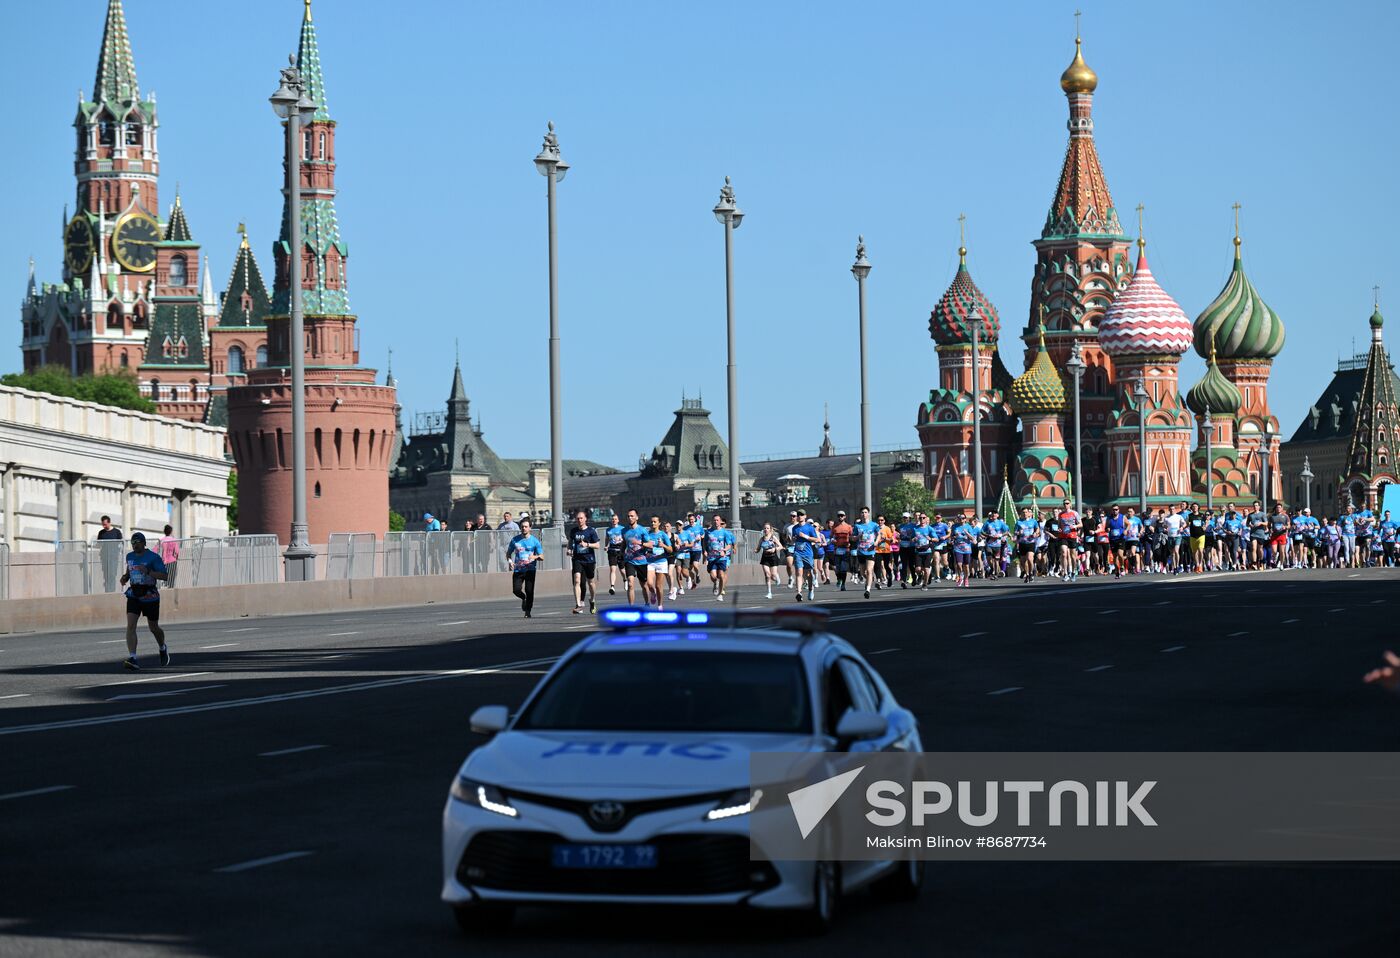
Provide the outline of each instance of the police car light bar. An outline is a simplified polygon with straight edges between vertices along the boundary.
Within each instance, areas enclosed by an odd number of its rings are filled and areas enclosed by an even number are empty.
[[[606,609],[598,614],[602,624],[615,631],[652,627],[693,627],[783,629],[807,633],[823,630],[829,621],[829,612],[819,608],[793,606],[764,611],[740,611],[727,609],[710,611],[672,611],[652,610],[636,607],[621,607]]]

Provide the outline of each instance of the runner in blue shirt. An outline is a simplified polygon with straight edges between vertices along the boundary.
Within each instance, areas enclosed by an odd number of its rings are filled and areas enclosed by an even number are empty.
[[[158,643],[159,662],[163,667],[171,662],[164,631],[159,624],[160,608],[158,582],[168,580],[168,569],[158,554],[146,548],[144,533],[136,532],[131,537],[132,550],[125,555],[126,572],[120,577],[120,584],[129,586],[125,589],[126,607],[126,643],[129,654],[123,665],[128,671],[139,671],[136,654],[137,644],[137,627],[140,617],[144,615],[152,635]]]
[[[948,552],[951,535],[952,525],[944,521],[941,514],[936,514],[932,523],[928,522],[927,517],[921,515],[921,521],[931,529],[932,552],[931,569],[924,574],[925,586],[931,581],[935,584],[939,583],[944,577],[945,572],[949,572],[950,561]]]
[[[719,601],[724,601],[728,574],[736,540],[733,532],[725,528],[725,521],[721,515],[717,513],[712,516],[712,529],[705,534],[705,547],[709,574],[713,584],[714,593]]]
[[[950,531],[955,577],[955,587],[970,587],[970,579],[972,552],[977,535],[976,528],[965,518],[954,524]]]
[[[627,512],[628,525],[623,534],[627,579],[626,583],[627,599],[629,604],[636,605],[636,588],[641,587],[642,603],[648,602],[648,551],[645,539],[647,530],[640,525],[638,513],[634,508]]]
[[[1020,566],[1020,579],[1024,584],[1033,581],[1035,572],[1037,540],[1041,537],[1043,530],[1040,522],[1034,515],[1032,508],[1028,506],[1022,509],[1022,518],[1017,521],[1014,531],[1017,547],[1018,562]]]
[[[686,588],[690,585],[691,543],[692,531],[689,524],[678,521],[672,536],[674,552],[674,566],[672,578],[672,598],[685,593]]]
[[[609,572],[609,595],[615,594],[618,577],[622,578],[625,587],[626,579],[623,535],[626,528],[620,523],[618,515],[615,513],[610,516],[610,524],[605,531],[604,536],[606,543]]]
[[[795,586],[799,602],[802,598],[803,587],[805,581],[808,600],[814,599],[815,581],[815,561],[814,550],[820,542],[816,527],[808,521],[805,510],[799,509],[796,523],[792,528],[792,550],[794,561]]]
[[[853,527],[854,548],[861,566],[865,587],[864,598],[870,599],[871,583],[874,582],[876,589],[880,588],[880,584],[875,577],[876,553],[880,532],[880,525],[870,520],[870,511],[868,507],[862,507],[859,513],[859,520]]]
[[[692,591],[699,588],[700,580],[700,573],[703,563],[705,531],[701,515],[688,515],[687,517],[690,522],[689,530],[691,534],[690,543],[690,587]]]
[[[989,513],[987,522],[983,525],[983,531],[986,541],[986,555],[989,577],[998,576],[1005,579],[1009,564],[1009,553],[1007,549],[1007,541],[1010,534],[1010,526],[995,513]]]
[[[674,550],[670,533],[663,529],[659,516],[651,516],[649,529],[644,533],[643,539],[646,550],[648,568],[647,591],[650,601],[661,610],[669,582],[670,557]]]
[[[1106,522],[1106,527],[1108,532],[1110,552],[1115,578],[1121,578],[1124,570],[1124,536],[1126,528],[1126,518],[1118,505],[1113,505],[1110,510],[1110,514]]]
[[[1145,532],[1145,527],[1141,517],[1137,516],[1135,507],[1130,506],[1127,510],[1127,515],[1124,521],[1124,549],[1128,563],[1131,567],[1129,573],[1136,575],[1142,571],[1144,559],[1142,553],[1142,539]]]
[[[915,585],[921,586],[924,591],[928,590],[934,559],[934,551],[936,547],[936,533],[934,527],[930,526],[926,515],[918,512],[915,517],[916,523],[912,530],[912,545],[915,559],[916,575]]]
[[[506,548],[506,557],[512,572],[512,592],[520,601],[525,618],[530,618],[534,600],[535,579],[539,561],[543,556],[542,543],[532,534],[530,519],[523,518],[519,520],[520,532],[511,539]]]
[[[1400,546],[1400,525],[1392,520],[1390,510],[1385,510],[1382,517],[1382,521],[1378,524],[1378,531],[1383,544],[1385,559],[1385,565],[1393,567],[1397,564],[1397,550]]]
[[[1343,556],[1343,564],[1349,567],[1354,567],[1356,558],[1356,517],[1354,505],[1348,505],[1346,513],[1340,517],[1339,524],[1342,537],[1341,549]]]
[[[1232,503],[1227,507],[1227,511],[1222,520],[1224,534],[1226,562],[1225,567],[1232,572],[1244,567],[1243,545],[1245,530],[1245,520],[1236,509],[1236,504]]]
[[[1354,518],[1356,530],[1356,539],[1360,565],[1368,565],[1370,561],[1370,545],[1372,537],[1372,528],[1374,516],[1370,509],[1364,507],[1354,513]]]
[[[914,582],[917,566],[913,541],[914,536],[913,531],[916,526],[911,513],[905,512],[902,517],[904,521],[897,527],[899,550],[901,588],[906,588]]]

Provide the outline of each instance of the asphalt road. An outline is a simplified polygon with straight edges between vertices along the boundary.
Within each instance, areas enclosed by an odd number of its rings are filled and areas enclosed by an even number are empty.
[[[794,938],[780,920],[741,913],[608,909],[523,911],[509,937],[464,941],[439,901],[439,817],[455,767],[476,742],[466,718],[478,704],[519,702],[550,661],[593,626],[562,598],[544,598],[528,623],[506,602],[168,626],[172,666],[131,675],[120,670],[121,630],[0,637],[0,955],[191,954],[636,955],[847,954],[1397,954],[1393,905],[1400,867],[1387,864],[951,863],[935,868],[919,903],[893,906],[855,895],[829,938]],[[926,749],[962,750],[1396,750],[1400,700],[1359,682],[1397,636],[1400,572],[1372,570],[1360,574],[1295,572],[996,586],[842,597],[825,590],[837,630],[866,652],[921,720]],[[747,589],[739,604],[764,603],[760,591]],[[153,665],[151,639],[142,634],[143,661]]]

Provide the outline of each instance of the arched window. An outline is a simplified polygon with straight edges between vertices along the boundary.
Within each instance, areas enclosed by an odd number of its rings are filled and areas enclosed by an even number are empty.
[[[189,346],[186,338],[182,334],[176,345],[176,352],[177,358],[186,358],[189,353]]]
[[[314,485],[314,498],[320,498],[322,494],[321,489],[321,485],[318,481]]]
[[[119,358],[119,364],[121,368],[129,368],[129,358],[127,353],[123,352]]]
[[[99,141],[102,146],[110,146],[114,145],[114,137],[115,135],[114,126],[110,120],[104,120],[99,123]]]
[[[326,148],[326,134],[322,131],[319,135],[319,154],[318,152],[319,158],[323,160],[327,159]]]
[[[257,346],[255,357],[255,362],[257,367],[263,367],[267,365],[268,357],[268,350],[266,344]]]
[[[183,254],[175,254],[170,261],[169,278],[169,286],[186,286],[188,281],[187,260]]]
[[[228,348],[226,372],[230,374],[240,374],[244,372],[244,354],[242,348],[235,345]]]
[[[169,336],[166,336],[163,341],[162,346],[162,354],[163,358],[168,359],[172,358],[174,351],[174,345]]]
[[[135,123],[129,123],[124,125],[125,131],[125,144],[129,146],[139,145],[141,140],[141,127]]]
[[[302,159],[310,159],[312,156],[312,150],[313,136],[311,131],[308,130],[303,133],[303,144]]]

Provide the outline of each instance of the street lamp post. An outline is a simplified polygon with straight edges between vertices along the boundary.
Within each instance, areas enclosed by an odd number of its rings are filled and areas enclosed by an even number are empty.
[[[306,581],[315,579],[315,553],[309,542],[309,527],[307,518],[304,324],[302,296],[302,244],[300,206],[301,199],[300,180],[301,119],[315,112],[315,105],[307,96],[294,56],[289,56],[289,65],[281,70],[279,87],[269,99],[275,113],[285,121],[287,136],[285,150],[289,297],[289,332],[288,349],[292,374],[293,508],[289,544],[284,554],[286,581]]]
[[[858,236],[855,262],[851,269],[858,285],[860,377],[860,419],[863,504],[873,510],[877,508],[872,499],[872,477],[870,455],[867,362],[867,340],[865,282],[872,268],[866,257],[863,236]]]
[[[1211,408],[1208,399],[1204,415],[1205,447],[1206,453],[1205,460],[1204,479],[1206,498],[1206,506],[1208,514],[1213,508],[1213,432]]]
[[[551,470],[551,507],[550,524],[562,526],[563,521],[562,395],[560,377],[560,346],[558,318],[557,232],[556,227],[556,185],[564,179],[569,166],[562,158],[552,121],[549,121],[541,152],[533,159],[537,171],[547,179],[549,320],[548,350],[549,354]]]
[[[1310,490],[1312,481],[1315,477],[1313,472],[1311,471],[1309,457],[1305,456],[1304,464],[1300,473],[1300,477],[1303,481],[1305,485],[1305,507],[1310,510],[1311,500]]]
[[[1074,473],[1073,477],[1074,487],[1075,511],[1082,514],[1082,465],[1081,446],[1082,432],[1080,408],[1081,380],[1086,367],[1083,361],[1081,345],[1077,340],[1073,345],[1070,357],[1066,362],[1066,366],[1072,373],[1074,380]]]
[[[1263,447],[1263,455],[1261,463],[1261,484],[1262,488],[1261,499],[1264,514],[1269,515],[1270,475],[1271,439],[1272,435],[1270,422],[1266,420],[1263,427],[1264,442]]]
[[[727,175],[719,199],[713,210],[716,219],[724,226],[725,248],[727,339],[727,373],[730,513],[729,525],[733,529],[740,529],[740,500],[737,383],[733,279],[733,255],[732,234],[741,224],[744,214],[738,207],[730,180]]]
[[[982,466],[980,398],[981,394],[980,373],[980,334],[983,318],[980,308],[974,303],[968,317],[971,334],[972,362],[973,435],[974,483],[974,517],[982,515]]]
[[[1147,404],[1150,397],[1144,383],[1145,372],[1136,378],[1134,390],[1134,398],[1138,405],[1139,419],[1139,455],[1140,514],[1145,517],[1148,511],[1147,477]]]

